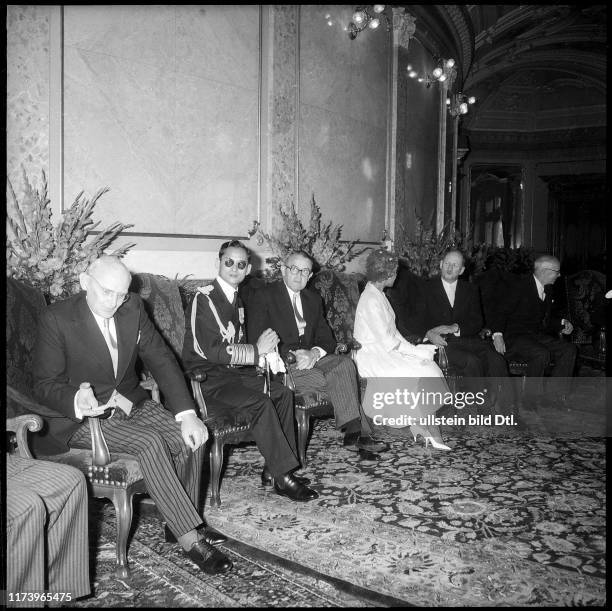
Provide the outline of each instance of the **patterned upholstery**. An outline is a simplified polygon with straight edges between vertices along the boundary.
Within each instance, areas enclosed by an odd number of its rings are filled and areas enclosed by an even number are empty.
[[[604,274],[591,270],[584,270],[565,278],[565,283],[569,313],[569,318],[575,328],[571,338],[574,344],[591,344],[594,338],[594,333],[598,331],[601,326],[605,326],[605,289],[606,279]]]
[[[6,376],[7,384],[23,393],[27,396],[31,396],[31,390],[33,386],[32,369],[32,357],[36,336],[38,315],[46,306],[46,302],[41,292],[12,278],[7,278],[6,314]]]
[[[7,373],[7,413],[11,415],[32,412],[45,418],[54,415],[53,411],[33,400],[31,390],[33,385],[32,366],[32,355],[35,342],[38,316],[46,306],[45,298],[36,290],[18,281],[7,279],[7,318],[6,322],[7,338],[6,351]],[[73,465],[80,469],[87,477],[91,493],[95,497],[109,498],[113,501],[117,516],[116,577],[124,579],[130,577],[127,561],[127,539],[131,525],[133,495],[146,492],[138,462],[131,456],[115,456],[105,465],[93,466],[92,451],[75,449],[62,454],[40,457],[50,461]],[[90,427],[94,428],[100,421],[90,420]],[[17,446],[16,451],[21,453],[26,450]]]
[[[130,290],[138,293],[144,302],[147,313],[166,342],[171,348],[176,356],[180,359],[182,351],[184,332],[184,310],[181,300],[178,281],[169,279],[164,276],[145,273],[134,273]]]
[[[121,488],[126,488],[142,481],[142,476],[138,462],[132,455],[121,453],[113,454],[111,461],[103,466],[92,465],[91,451],[83,449],[74,449],[69,452],[45,457],[44,460],[70,465],[82,471],[93,484],[103,484],[117,486]]]
[[[326,317],[338,342],[348,345],[352,344],[355,313],[361,290],[365,284],[365,276],[361,274],[338,273],[328,269],[318,272],[312,281],[312,287],[320,293],[323,299]]]

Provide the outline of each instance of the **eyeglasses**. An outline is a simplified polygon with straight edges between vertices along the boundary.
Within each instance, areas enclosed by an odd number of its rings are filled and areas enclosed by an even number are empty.
[[[129,293],[120,293],[111,290],[101,285],[99,281],[92,275],[88,274],[89,277],[95,282],[99,289],[103,297],[107,299],[112,297],[114,301],[120,305],[126,302],[129,298]]]
[[[239,270],[244,270],[247,266],[249,261],[245,260],[240,260],[236,261],[230,258],[225,258],[224,263],[225,267],[230,268],[231,268],[236,264]]]
[[[547,267],[543,267],[542,269],[548,270],[560,275],[560,270],[558,269],[551,268]]]
[[[291,271],[291,273],[296,274],[300,274],[305,277],[307,277],[313,271],[309,268],[305,268],[303,269],[299,268],[295,265],[290,266],[284,265],[285,268]]]

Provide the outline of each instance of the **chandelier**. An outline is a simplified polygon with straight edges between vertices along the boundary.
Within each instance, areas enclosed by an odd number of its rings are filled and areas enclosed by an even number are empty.
[[[381,24],[381,20],[384,21],[387,31],[391,31],[391,23],[385,12],[386,5],[377,4],[371,5],[358,6],[353,13],[352,19],[347,28],[349,38],[353,40],[364,30],[368,28],[373,30],[378,28]]]
[[[409,77],[415,79],[420,83],[424,83],[428,89],[432,83],[439,82],[444,82],[453,78],[455,74],[455,60],[451,58],[445,60],[440,58],[437,62],[436,66],[431,73],[420,73],[413,68],[410,64],[406,66],[406,69]]]
[[[469,106],[474,104],[477,99],[473,96],[468,96],[462,93],[458,93],[446,99],[446,104],[448,108],[449,112],[452,117],[456,117],[460,115],[466,115],[469,111]]]

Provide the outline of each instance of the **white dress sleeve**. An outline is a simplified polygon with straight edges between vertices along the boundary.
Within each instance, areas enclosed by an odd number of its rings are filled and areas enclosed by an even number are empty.
[[[354,336],[363,345],[372,344],[388,352],[396,351],[405,355],[413,355],[423,359],[432,359],[435,351],[435,346],[420,345],[416,346],[407,341],[398,331],[395,322],[395,314],[386,296],[372,285],[368,283],[361,296],[356,310]]]

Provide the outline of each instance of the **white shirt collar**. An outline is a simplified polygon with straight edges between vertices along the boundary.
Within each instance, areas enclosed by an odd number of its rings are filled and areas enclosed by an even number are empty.
[[[93,316],[97,324],[102,332],[104,328],[104,317],[101,316],[95,313],[90,309],[88,304],[89,310]],[[115,331],[115,327],[114,316],[109,319],[109,328],[111,332],[116,335]]]
[[[445,288],[452,289],[456,289],[457,284],[457,280],[451,283],[447,282],[444,278],[442,278],[442,282],[445,287]]]
[[[219,276],[217,276],[216,279],[219,285],[220,286],[229,302],[232,303],[235,295],[238,290],[232,286]]]
[[[292,300],[294,294],[298,296],[298,300],[300,297],[300,292],[296,292],[291,289],[291,288],[287,286],[287,285],[283,280],[283,283],[285,287],[288,292],[290,299]]]

